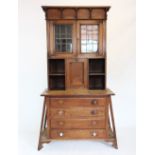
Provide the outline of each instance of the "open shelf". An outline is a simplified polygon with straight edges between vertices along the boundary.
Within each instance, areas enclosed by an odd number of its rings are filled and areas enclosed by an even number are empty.
[[[96,73],[100,74],[104,74],[105,72],[105,59],[89,59],[89,74],[98,74]]]
[[[57,74],[65,74],[65,63],[64,59],[49,59],[48,62],[49,60],[49,65],[48,63],[49,69],[49,74],[51,75],[54,74],[52,75]]]
[[[49,79],[49,89],[52,90],[64,90],[65,88],[65,77],[59,76],[50,76]]]
[[[88,74],[89,78],[89,89],[105,89],[105,59],[89,59],[89,76]]]
[[[49,68],[48,72],[49,86],[50,91],[51,90],[64,90],[65,88],[65,60],[63,59],[49,59],[48,62],[49,62],[48,65],[48,70]]]
[[[105,76],[89,76],[89,89],[95,89],[93,90],[98,89],[105,89]]]

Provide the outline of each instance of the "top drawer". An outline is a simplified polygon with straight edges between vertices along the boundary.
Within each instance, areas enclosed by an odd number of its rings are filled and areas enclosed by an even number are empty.
[[[77,106],[83,106],[90,107],[88,106],[92,107],[93,105],[93,107],[98,106],[105,106],[106,102],[106,98],[83,98],[84,99],[76,98],[60,98],[62,99],[58,98],[60,99],[56,98],[50,98],[50,106],[53,107],[67,107],[72,106],[70,107]]]

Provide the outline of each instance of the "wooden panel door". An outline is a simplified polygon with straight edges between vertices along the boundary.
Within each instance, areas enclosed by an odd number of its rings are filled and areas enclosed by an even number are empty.
[[[67,62],[66,66],[67,70],[66,69],[67,84],[66,82],[67,88],[71,89],[73,88],[77,89],[76,88],[78,89],[79,88],[87,88],[87,80],[88,82],[87,78],[88,80],[87,75],[88,77],[87,71],[88,73],[87,66],[87,60],[85,59],[80,59],[74,58],[76,59],[68,59]]]

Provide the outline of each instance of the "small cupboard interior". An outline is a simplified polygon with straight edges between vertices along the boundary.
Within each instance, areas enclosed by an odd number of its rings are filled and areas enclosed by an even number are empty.
[[[65,60],[63,59],[49,59],[48,62],[48,82],[49,80],[48,85],[50,90],[64,90],[65,88]]]

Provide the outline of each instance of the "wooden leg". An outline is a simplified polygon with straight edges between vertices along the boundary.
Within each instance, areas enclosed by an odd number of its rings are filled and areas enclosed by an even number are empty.
[[[46,105],[46,98],[44,101],[42,114],[41,123],[40,130],[39,141],[38,146],[38,150],[41,150],[43,148],[43,144],[41,139],[42,137],[42,133],[44,129],[46,121],[45,122],[46,118],[46,111],[45,113]]]
[[[113,133],[112,128],[110,122],[110,117],[108,117],[108,129],[111,136],[111,133]]]
[[[117,150],[118,149],[117,140],[116,132],[114,119],[113,110],[112,104],[111,97],[109,98],[110,112],[112,122],[113,134],[113,139],[114,137],[113,144],[113,148],[114,146]]]

